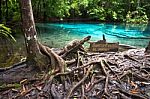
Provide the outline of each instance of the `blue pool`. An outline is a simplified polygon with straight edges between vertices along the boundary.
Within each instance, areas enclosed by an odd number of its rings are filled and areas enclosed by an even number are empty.
[[[85,37],[90,35],[92,37],[91,40],[92,41],[96,41],[102,39],[102,35],[104,34],[108,42],[118,42],[121,44],[126,44],[138,47],[146,47],[148,43],[150,40],[150,25],[128,25],[123,24],[101,23],[37,23],[36,25],[38,33],[39,38],[41,42],[45,43],[50,46],[53,47],[62,47],[72,40],[77,39],[81,39]]]

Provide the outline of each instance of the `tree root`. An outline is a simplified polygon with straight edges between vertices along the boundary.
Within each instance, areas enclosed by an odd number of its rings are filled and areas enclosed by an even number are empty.
[[[76,45],[70,49],[65,50],[61,55],[56,54],[53,50],[39,43],[39,47],[42,54],[48,57],[50,61],[50,65],[52,70],[48,73],[42,79],[42,81],[39,81],[38,84],[36,83],[31,87],[31,85],[29,85],[28,89],[22,96],[19,89],[18,88],[16,92],[18,96],[18,98],[27,98],[25,97],[32,98],[46,98],[53,99],[51,98],[60,99],[69,99],[73,97],[80,98],[80,99],[89,98],[110,98],[114,99],[119,98],[126,98],[126,99],[130,98],[147,99],[148,95],[145,90],[149,88],[150,88],[150,83],[149,85],[150,79],[146,78],[150,73],[149,69],[149,65],[145,64],[140,64],[144,62],[146,62],[144,63],[150,62],[150,60],[147,58],[139,60],[141,58],[136,58],[136,59],[128,55],[124,55],[124,53],[93,53],[82,53],[78,51],[78,50],[83,43],[89,39],[90,38],[85,38],[87,39],[82,40]],[[23,69],[19,69],[22,67],[14,65],[14,67],[5,69],[0,69],[0,83],[3,76],[10,80],[14,79],[18,79],[16,75],[14,72],[12,76],[8,76],[6,75],[10,74],[16,70],[18,70],[19,76],[24,76],[26,79],[33,76],[29,73],[35,69],[33,68],[32,68],[25,63],[26,64],[22,64]],[[1,96],[8,97],[12,97],[14,93],[8,92],[8,95],[4,90],[5,96],[2,91],[1,93],[0,91],[0,98]],[[67,60],[69,55],[73,53],[74,51],[78,54],[74,59],[70,58],[72,59]],[[136,87],[138,91],[138,95],[137,92],[133,92],[133,90],[136,85]],[[28,75],[21,75],[25,73]],[[23,79],[19,79],[18,81],[22,80]],[[2,81],[5,82],[6,79]],[[143,84],[143,80],[144,82],[146,84]],[[136,57],[138,56],[137,54]],[[8,78],[11,77],[13,78]],[[144,92],[143,90],[144,87]],[[32,94],[35,93],[34,95]]]
[[[126,91],[120,88],[119,87],[119,92],[120,92],[133,99],[148,99],[142,96],[140,96],[136,94],[129,93]]]
[[[83,76],[82,80],[80,80],[77,84],[72,87],[74,88],[71,88],[66,98],[67,99],[69,99],[76,88],[80,86],[87,78],[89,76],[91,69],[92,71],[93,65],[91,65],[88,70],[84,77]]]
[[[21,65],[26,64],[26,61],[21,62],[17,63],[12,66],[4,68],[0,68],[0,72],[5,72],[3,71],[9,70],[13,68],[18,67]]]
[[[135,61],[139,63],[140,63],[139,60],[136,59],[129,56],[130,55],[125,54],[124,57],[133,61]]]
[[[59,56],[51,49],[50,48],[39,43],[39,47],[41,51],[42,52],[46,55],[51,59],[51,64],[52,68],[57,72],[55,73],[60,72],[64,72],[65,68],[65,61]]]
[[[92,87],[93,89],[95,85],[106,79],[107,78],[101,78],[96,81],[92,82],[91,81],[91,86],[88,87],[85,91],[86,93],[92,90]]]

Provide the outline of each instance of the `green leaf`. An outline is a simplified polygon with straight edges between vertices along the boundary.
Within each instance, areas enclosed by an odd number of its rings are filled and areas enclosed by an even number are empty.
[[[13,37],[11,33],[12,33],[10,28],[9,28],[5,26],[3,25],[5,24],[0,24],[0,35],[6,37],[8,39],[9,38],[15,42],[16,42],[15,38]]]

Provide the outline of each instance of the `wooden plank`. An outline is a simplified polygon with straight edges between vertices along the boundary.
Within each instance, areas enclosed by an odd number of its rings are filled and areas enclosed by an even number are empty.
[[[89,50],[92,52],[106,52],[111,51],[115,52],[118,51],[119,47],[119,43],[108,43],[104,42],[106,43],[98,42],[92,42],[91,44],[90,42],[90,46]]]

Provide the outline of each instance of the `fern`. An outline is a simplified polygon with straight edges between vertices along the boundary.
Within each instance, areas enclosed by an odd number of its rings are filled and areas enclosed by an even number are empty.
[[[15,38],[13,37],[11,33],[12,33],[10,28],[9,28],[5,26],[3,25],[5,24],[0,24],[0,36],[2,36],[8,38],[9,38],[15,42],[16,42]]]

